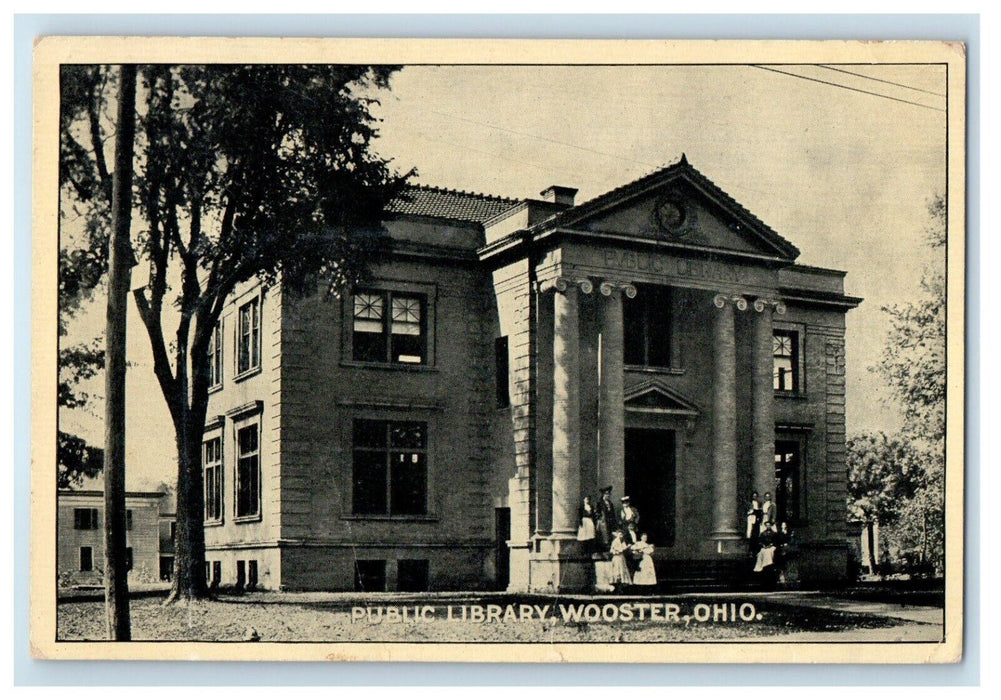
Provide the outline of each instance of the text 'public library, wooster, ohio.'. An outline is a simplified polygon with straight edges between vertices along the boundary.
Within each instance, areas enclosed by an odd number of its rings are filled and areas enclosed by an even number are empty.
[[[294,296],[250,282],[232,296],[210,348],[212,385],[203,451],[207,563],[212,584],[312,590],[588,590],[594,563],[576,540],[581,497],[611,485],[614,501],[627,494],[640,513],[661,580],[704,572],[724,580],[748,561],[744,519],[754,492],[772,494],[777,518],[796,533],[801,580],[839,580],[847,574],[845,424],[845,315],[862,300],[844,295],[844,272],[796,264],[798,249],[682,159],[672,165],[578,205],[571,187],[551,186],[537,199],[519,200],[422,186],[412,188],[391,206],[384,225],[394,240],[392,259],[376,268],[370,284],[341,299]]]

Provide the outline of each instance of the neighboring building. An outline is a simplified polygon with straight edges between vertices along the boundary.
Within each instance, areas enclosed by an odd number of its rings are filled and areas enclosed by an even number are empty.
[[[158,578],[162,581],[172,581],[175,555],[176,513],[176,494],[172,491],[164,495],[161,503],[158,523],[159,545],[159,565]]]
[[[211,347],[213,386],[204,441],[206,556],[212,582],[288,589],[427,590],[447,589],[586,590],[593,566],[575,539],[580,497],[605,485],[633,497],[663,572],[703,569],[725,578],[745,561],[744,518],[753,491],[774,494],[778,518],[792,523],[801,551],[800,576],[807,580],[844,578],[847,568],[845,497],[845,313],[861,300],[844,295],[842,272],[795,264],[799,251],[682,159],[678,163],[577,206],[574,188],[551,186],[540,200],[518,200],[426,187],[416,187],[391,207],[385,226],[396,242],[392,262],[376,268],[372,282],[345,299],[293,298],[278,286],[242,285],[227,306]]]
[[[57,573],[61,585],[102,585],[105,551],[104,494],[102,490],[59,490],[57,496]],[[161,505],[165,493],[158,491],[148,492],[127,492],[126,497],[126,528],[127,562],[130,579],[136,578],[149,582],[157,580],[160,569],[160,548],[159,525]]]

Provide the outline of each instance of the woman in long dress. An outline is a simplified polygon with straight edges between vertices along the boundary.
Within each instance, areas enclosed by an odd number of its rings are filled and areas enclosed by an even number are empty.
[[[585,546],[591,550],[594,546],[596,534],[595,525],[595,511],[588,495],[584,495],[582,504],[579,509],[579,514],[577,540],[585,543]]]
[[[613,539],[609,550],[612,556],[612,571],[611,582],[614,584],[627,585],[631,585],[632,581],[627,562],[626,557],[629,548],[623,539],[623,533],[617,529],[612,534]]]
[[[656,585],[657,581],[652,554],[654,550],[654,546],[648,542],[648,536],[646,532],[640,534],[640,541],[630,546],[633,552],[639,554],[641,558],[638,569],[633,579],[633,584],[639,586],[651,586]]]

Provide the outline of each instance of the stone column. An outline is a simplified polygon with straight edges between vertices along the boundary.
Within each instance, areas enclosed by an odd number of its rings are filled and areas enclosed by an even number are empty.
[[[593,287],[588,279],[577,282],[561,277],[555,281],[556,292],[554,300],[553,377],[552,493],[552,535],[567,536],[577,533],[577,509],[580,498],[580,390],[578,286],[585,293],[590,293]]]
[[[712,538],[717,541],[717,552],[722,553],[731,551],[725,543],[739,540],[737,488],[736,361],[734,307],[742,311],[747,309],[747,301],[741,297],[731,297],[719,294],[712,299],[717,311],[714,318],[713,331],[713,480],[714,507]]]
[[[763,500],[765,492],[774,492],[775,455],[774,386],[773,329],[772,314],[775,303],[768,300],[759,298],[753,303],[754,313],[752,349],[752,440],[753,488]]]
[[[601,325],[601,365],[599,395],[599,487],[611,485],[615,494],[624,495],[624,374],[623,307],[622,294],[634,299],[638,291],[633,285],[606,281],[598,287],[605,300],[602,308]]]

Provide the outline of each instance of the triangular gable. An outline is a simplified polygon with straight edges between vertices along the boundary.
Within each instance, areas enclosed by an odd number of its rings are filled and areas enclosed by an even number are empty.
[[[656,239],[689,246],[793,260],[800,254],[797,248],[761,221],[688,163],[683,154],[679,162],[561,213],[541,224],[539,228],[562,228]]]
[[[698,407],[689,400],[677,392],[671,389],[658,380],[650,379],[627,389],[624,396],[626,409],[631,410],[695,417],[700,413]]]

